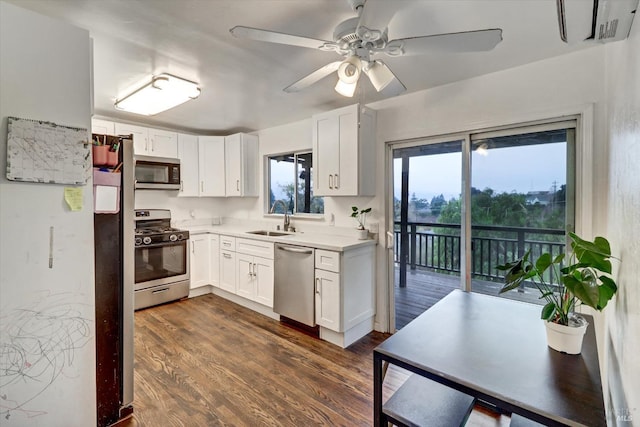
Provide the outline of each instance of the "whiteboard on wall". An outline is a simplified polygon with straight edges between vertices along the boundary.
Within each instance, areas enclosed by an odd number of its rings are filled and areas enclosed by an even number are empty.
[[[91,169],[90,147],[87,129],[60,125],[50,122],[8,117],[7,152],[7,179],[15,181],[79,185],[85,185],[90,177]]]

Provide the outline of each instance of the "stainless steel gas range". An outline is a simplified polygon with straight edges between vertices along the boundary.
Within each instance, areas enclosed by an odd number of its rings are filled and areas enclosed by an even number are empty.
[[[136,310],[187,297],[190,289],[189,253],[189,231],[171,228],[171,214],[169,210],[159,209],[136,209],[135,214],[135,281],[134,306]]]

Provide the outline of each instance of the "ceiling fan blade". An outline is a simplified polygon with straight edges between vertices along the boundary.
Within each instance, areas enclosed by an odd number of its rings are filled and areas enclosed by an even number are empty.
[[[374,41],[379,39],[386,30],[389,23],[398,9],[398,2],[386,0],[382,1],[377,1],[367,0],[364,5],[360,13],[360,17],[356,31],[356,34],[364,41]]]
[[[238,38],[243,38],[266,42],[297,46],[315,49],[325,48],[324,50],[332,50],[326,48],[328,45],[333,48],[334,43],[323,40],[288,34],[242,26],[236,26],[230,29],[231,34]]]
[[[402,82],[398,79],[384,62],[377,60],[371,62],[369,66],[364,68],[364,71],[368,76],[376,90],[386,96],[395,96],[405,91],[406,89]]]
[[[454,33],[440,34],[428,36],[390,40],[383,51],[391,56],[410,55],[417,55],[438,52],[459,53],[468,52],[487,51],[493,49],[496,45],[502,41],[502,29],[487,29],[482,30]]]
[[[332,73],[336,71],[342,62],[343,61],[337,61],[328,64],[321,68],[304,77],[291,85],[283,89],[285,92],[290,93],[299,91],[313,84]]]

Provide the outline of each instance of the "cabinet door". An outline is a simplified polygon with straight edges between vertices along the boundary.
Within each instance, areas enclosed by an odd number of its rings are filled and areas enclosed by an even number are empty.
[[[255,289],[255,301],[271,308],[273,307],[274,287],[274,261],[271,259],[256,257],[254,259],[254,271],[256,280]]]
[[[198,142],[200,155],[199,162],[199,194],[203,197],[225,197],[225,137],[208,136],[204,137],[200,136]]]
[[[333,195],[349,195],[354,196],[358,195],[358,173],[359,169],[363,165],[359,165],[358,136],[358,106],[355,105],[350,108],[341,109],[337,118],[338,122],[339,134],[338,152],[337,156],[339,160],[333,179]]]
[[[334,194],[334,185],[335,175],[338,174],[340,164],[339,153],[339,123],[336,117],[328,113],[323,115],[314,116],[312,120],[313,124],[312,140],[313,146],[313,170],[316,178],[314,180],[314,195],[321,196]]]
[[[197,197],[199,194],[199,162],[198,137],[193,135],[178,134],[178,157],[181,163],[181,187],[178,196],[187,197]]]
[[[151,155],[150,150],[148,136],[148,129],[144,127],[133,125],[119,123],[115,123],[115,130],[117,135],[133,135],[134,150],[134,154],[139,155]]]
[[[92,133],[104,135],[115,135],[115,124],[114,122],[98,119],[92,119]]]
[[[191,289],[210,284],[209,269],[210,252],[209,243],[209,236],[206,234],[191,236],[190,241],[191,246],[190,263],[191,274],[190,275],[190,285]]]
[[[234,294],[236,293],[236,256],[235,252],[220,250],[220,276],[219,287],[224,290]]]
[[[210,260],[210,281],[213,286],[219,286],[220,280],[220,253],[219,236],[215,234],[209,234]]]
[[[241,196],[242,194],[241,188],[242,180],[241,158],[242,150],[241,146],[242,142],[241,134],[231,135],[232,136],[225,137],[225,151],[224,155],[226,171],[225,170],[226,184],[226,196]]]
[[[168,158],[176,158],[178,154],[177,151],[177,133],[155,129],[149,129],[149,148],[150,150],[149,155]]]
[[[315,280],[316,324],[341,333],[340,314],[340,275],[337,273],[315,269]]]
[[[255,299],[255,283],[253,258],[254,257],[242,254],[236,254],[237,260],[237,282],[236,293],[238,295],[251,300]]]

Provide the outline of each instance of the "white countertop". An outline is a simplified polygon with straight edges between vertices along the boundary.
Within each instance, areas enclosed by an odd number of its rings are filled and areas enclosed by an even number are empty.
[[[361,247],[375,245],[376,241],[371,239],[367,240],[359,240],[354,237],[314,232],[301,232],[289,233],[285,236],[268,236],[252,234],[247,232],[262,229],[260,228],[224,224],[220,225],[208,224],[210,225],[181,226],[193,235],[211,233],[249,239],[282,243],[288,243],[293,245],[302,246],[341,252]]]

